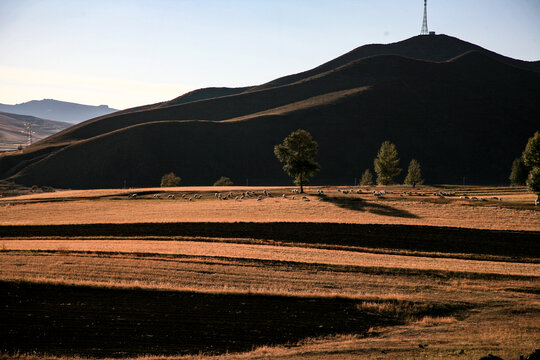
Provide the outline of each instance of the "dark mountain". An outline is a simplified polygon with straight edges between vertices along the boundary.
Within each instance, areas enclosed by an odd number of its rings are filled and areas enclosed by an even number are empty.
[[[26,128],[25,123],[31,123],[33,140],[38,141],[67,128],[73,124],[43,119],[31,116],[6,113],[0,112],[0,149],[1,151],[17,149],[19,145],[25,146],[27,142]]]
[[[403,41],[387,44],[372,44],[359,47],[339,57],[310,70],[296,74],[283,77],[269,82],[260,86],[251,88],[251,90],[278,86],[295,82],[327,71],[361,58],[379,55],[396,55],[416,59],[440,62],[449,60],[470,51],[476,51],[505,64],[514,66],[533,71],[540,72],[540,61],[531,62],[513,59],[493,52],[471,43],[446,35],[431,35],[429,36],[416,36]]]
[[[61,101],[50,99],[36,100],[14,105],[10,105],[0,104],[0,111],[16,114],[28,115],[59,121],[73,123],[77,123],[100,116],[110,114],[118,110],[110,108],[107,105],[93,106]]]
[[[301,128],[308,130],[319,144],[321,171],[312,181],[317,184],[350,184],[367,168],[371,168],[379,146],[385,139],[396,143],[404,169],[413,156],[421,163],[426,181],[430,183],[461,183],[464,176],[469,184],[506,184],[511,161],[522,152],[527,140],[538,128],[540,73],[507,62],[512,60],[487,51],[467,51],[449,59],[416,59],[399,55],[373,55],[367,46],[357,49],[358,55],[348,57],[350,53],[312,70],[260,86],[243,89],[218,88],[200,89],[171,101],[123,111],[84,122],[41,141],[20,154],[0,157],[0,176],[20,183],[76,188],[119,187],[125,183],[129,186],[156,186],[164,173],[173,171],[182,177],[184,186],[210,184],[224,174],[238,184],[281,184],[291,183],[273,154],[273,147],[292,131]],[[395,48],[432,56],[449,56],[449,49],[438,50],[439,36],[423,36],[388,45],[390,50]],[[467,42],[440,35],[447,47],[458,49]]]

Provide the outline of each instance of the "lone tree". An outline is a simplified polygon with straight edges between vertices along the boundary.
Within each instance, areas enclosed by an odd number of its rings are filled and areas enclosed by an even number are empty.
[[[398,153],[396,148],[394,144],[389,141],[384,141],[382,144],[374,163],[375,172],[377,173],[377,184],[382,185],[389,185],[393,183],[392,178],[398,175],[402,170],[402,169],[398,167],[399,162]]]
[[[178,186],[181,180],[181,178],[176,176],[172,171],[171,173],[165,174],[161,179],[161,187],[173,187]]]
[[[369,185],[373,185],[373,176],[370,170],[368,169],[366,169],[362,176],[361,180],[360,181],[360,185],[369,186]]]
[[[516,158],[513,162],[510,176],[509,177],[511,185],[516,186],[522,186],[526,185],[526,181],[529,173],[531,169],[527,166],[525,164],[522,157]]]
[[[421,168],[419,163],[416,159],[412,159],[409,165],[408,169],[408,173],[404,181],[405,184],[410,185],[411,185],[414,189],[417,184],[420,185],[424,182],[421,176]]]
[[[233,183],[229,177],[222,176],[221,178],[216,181],[213,185],[214,186],[232,186],[233,184]]]
[[[296,185],[300,186],[300,193],[303,193],[303,186],[309,183],[308,179],[316,174],[321,169],[315,158],[318,152],[318,144],[312,138],[311,134],[307,131],[302,129],[298,129],[287,136],[282,143],[274,146],[274,153],[280,162],[285,163],[283,169],[289,176],[293,177]]]

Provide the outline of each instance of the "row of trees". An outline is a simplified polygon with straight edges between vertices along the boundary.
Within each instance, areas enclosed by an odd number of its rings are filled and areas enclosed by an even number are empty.
[[[299,192],[303,193],[303,187],[309,183],[309,178],[314,176],[321,169],[316,160],[318,152],[318,144],[306,130],[300,129],[290,134],[279,144],[274,147],[274,153],[280,162],[284,163],[283,170],[294,179],[295,184],[301,187]],[[540,132],[538,131],[529,140],[521,157],[514,161],[510,178],[513,185],[527,185],[532,192],[540,195]],[[395,177],[400,174],[402,170],[399,166],[399,159],[397,150],[394,144],[388,141],[382,143],[374,162],[374,168],[377,175],[377,185],[391,185]],[[404,183],[414,187],[423,183],[420,164],[416,159],[412,159],[409,165],[408,170]],[[163,176],[161,180],[161,187],[178,186],[181,179],[172,172]],[[360,183],[362,185],[373,185],[373,175],[368,168],[363,174]],[[214,183],[215,186],[234,185],[228,177],[222,177]]]
[[[309,183],[309,178],[315,175],[321,169],[315,158],[318,152],[318,145],[312,138],[311,134],[305,130],[300,129],[293,132],[283,140],[283,142],[274,147],[274,153],[280,162],[284,163],[283,169],[289,176],[293,177],[296,185],[300,186],[300,192],[303,193],[303,187]],[[402,169],[398,167],[399,163],[398,153],[395,145],[388,141],[382,143],[374,163],[374,168],[377,175],[377,183],[381,185],[389,185],[393,183],[393,178],[401,173]],[[412,159],[409,165],[407,177],[405,179],[405,183],[413,186],[423,183],[420,164],[417,160]],[[364,173],[361,180],[361,185],[373,185],[373,176],[368,168]]]
[[[540,196],[540,131],[537,131],[529,140],[521,156],[513,161],[511,173],[509,178],[512,185],[527,185],[530,191]]]

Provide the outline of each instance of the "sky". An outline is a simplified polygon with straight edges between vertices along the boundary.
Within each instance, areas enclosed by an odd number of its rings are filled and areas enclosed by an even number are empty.
[[[47,98],[93,105],[105,104],[117,109],[121,109],[168,100],[195,89],[212,86],[236,87],[261,84],[282,76],[310,69],[362,45],[373,43],[389,43],[407,39],[420,33],[423,14],[423,0],[169,0],[0,0],[0,103],[11,104]],[[510,57],[531,61],[540,59],[540,0],[428,0],[428,29],[456,37]]]

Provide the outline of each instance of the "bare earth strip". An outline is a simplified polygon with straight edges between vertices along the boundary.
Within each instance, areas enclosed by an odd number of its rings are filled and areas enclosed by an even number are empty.
[[[532,264],[436,258],[380,254],[334,250],[276,246],[226,243],[213,243],[189,241],[144,241],[132,240],[128,241],[120,240],[72,240],[68,242],[64,240],[5,240],[1,242],[5,249],[16,250],[47,250],[80,251],[125,252],[218,257],[297,262],[316,264],[345,265],[354,266],[432,270],[498,274],[528,276],[540,276],[540,264]]]

